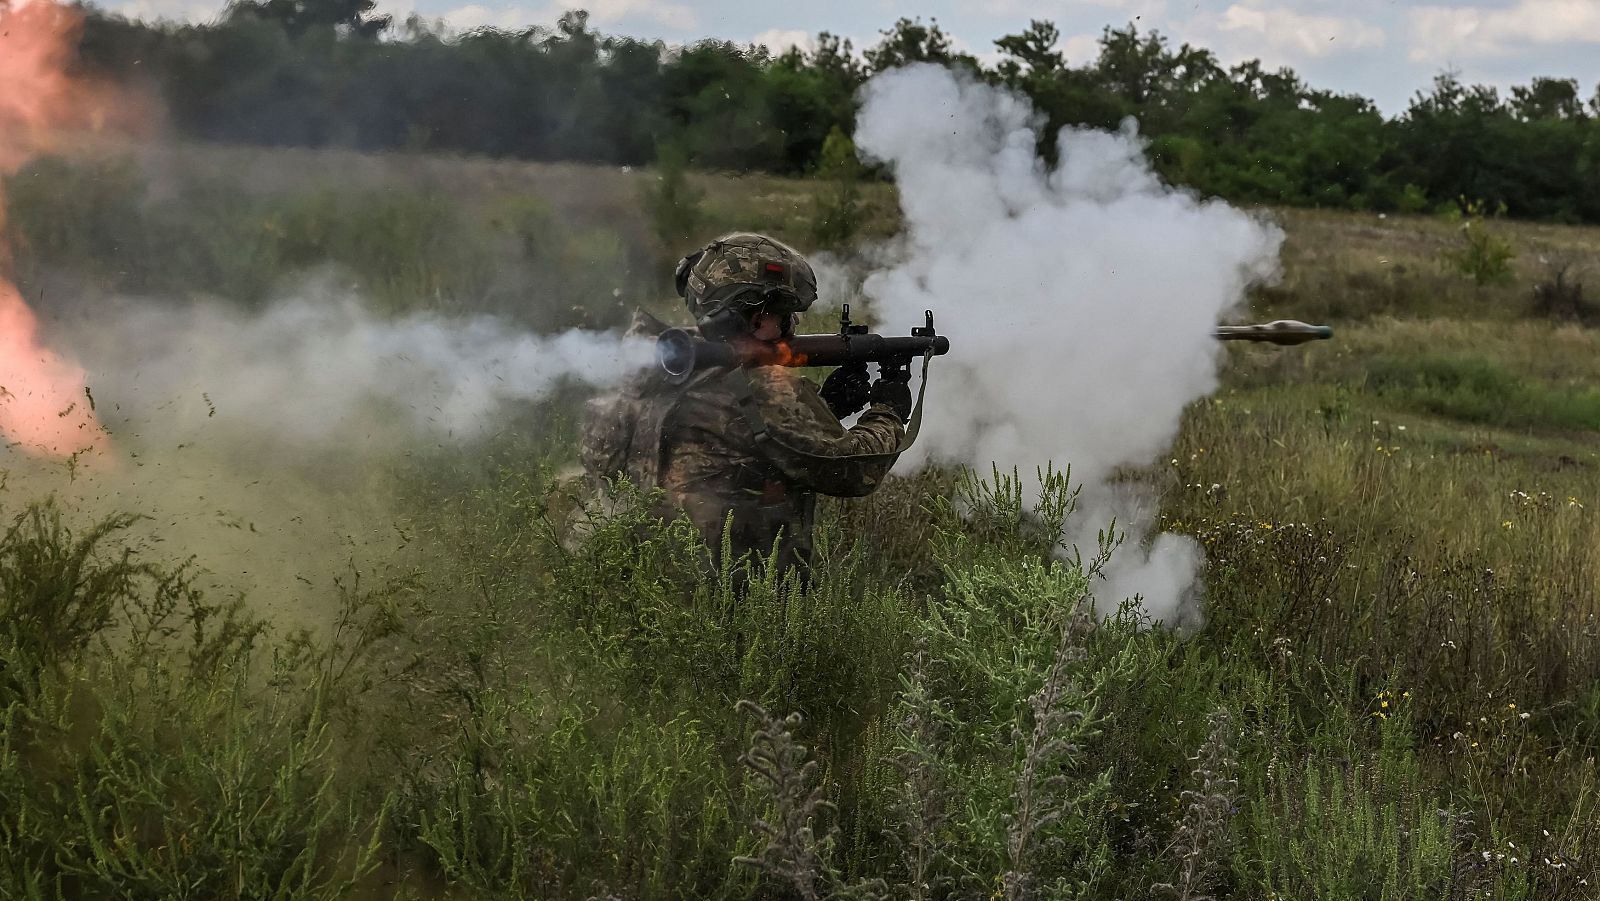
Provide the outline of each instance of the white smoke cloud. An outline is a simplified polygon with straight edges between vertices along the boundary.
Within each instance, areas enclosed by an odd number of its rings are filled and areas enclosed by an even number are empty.
[[[1151,499],[1112,480],[1117,468],[1150,464],[1172,443],[1185,405],[1215,389],[1220,351],[1209,333],[1250,284],[1275,272],[1280,231],[1222,203],[1202,201],[1164,186],[1146,163],[1137,134],[1064,129],[1058,137],[1059,164],[1051,169],[1036,154],[1039,120],[1024,98],[926,64],[881,74],[866,85],[856,141],[864,154],[892,166],[907,220],[903,244],[891,250],[893,263],[869,276],[863,288],[886,325],[920,321],[923,309],[934,309],[954,349],[934,362],[921,439],[906,467],[933,459],[987,468],[991,462],[1028,473],[1047,462],[1072,466],[1073,480],[1084,484],[1084,503],[1068,537],[1092,553],[1096,531],[1114,518],[1129,538],[1114,559],[1099,598],[1104,607],[1139,593],[1149,614],[1169,622],[1192,620],[1197,611],[1185,606],[1196,585],[1202,552],[1185,536],[1151,535],[1155,509]]]
[[[256,313],[219,305],[168,305],[149,300],[135,300],[111,315],[119,321],[115,329],[98,328],[84,338],[97,346],[76,348],[102,400],[121,412],[107,416],[112,428],[152,421],[168,432],[196,429],[251,434],[254,440],[306,448],[351,447],[376,440],[409,438],[471,440],[492,432],[504,403],[537,400],[568,378],[595,386],[610,386],[654,358],[650,342],[616,334],[574,330],[554,335],[533,335],[490,316],[455,318],[425,313],[392,320],[372,315],[355,300],[315,287]]]
[[[111,435],[107,447],[68,466],[0,445],[4,507],[53,493],[85,521],[118,511],[142,514],[136,535],[184,558],[192,554],[207,573],[203,585],[222,594],[244,593],[255,612],[293,624],[317,626],[331,617],[329,579],[353,567],[365,573],[400,572],[422,563],[389,479],[404,458],[440,446],[467,446],[505,428],[518,404],[539,400],[570,384],[610,386],[653,359],[652,343],[615,334],[578,331],[539,336],[492,317],[379,316],[328,284],[313,285],[256,313],[217,303],[174,303],[145,297],[104,302],[84,321],[58,324],[56,338],[86,369],[97,413]]]

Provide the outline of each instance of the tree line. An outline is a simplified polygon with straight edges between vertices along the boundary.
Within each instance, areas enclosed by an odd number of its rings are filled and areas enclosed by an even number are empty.
[[[991,66],[958,51],[937,23],[902,18],[859,54],[848,40],[823,32],[811,48],[772,53],[767,48],[707,40],[679,47],[596,32],[583,11],[566,14],[553,29],[451,31],[414,17],[400,25],[373,14],[373,0],[236,0],[215,23],[142,23],[91,10],[80,44],[82,66],[112,77],[143,82],[163,95],[178,134],[193,139],[261,144],[466,153],[505,157],[641,165],[669,157],[703,168],[803,174],[815,171],[830,133],[850,134],[860,87],[874,72],[922,60],[965,68],[975,77],[1024,92],[1047,120],[1046,137],[1065,125],[1114,128],[1130,116],[1138,122],[1156,168],[1172,182],[1238,202],[1417,212],[1468,204],[1531,219],[1600,222],[1600,91],[1587,101],[1573,78],[1537,78],[1507,94],[1442,73],[1397,116],[1385,117],[1369,99],[1312,88],[1288,68],[1270,70],[1255,60],[1225,67],[1212,52],[1129,26],[1104,30],[1096,59],[1073,63],[1059,50],[1059,29],[1045,20],[993,42],[1003,58]]]

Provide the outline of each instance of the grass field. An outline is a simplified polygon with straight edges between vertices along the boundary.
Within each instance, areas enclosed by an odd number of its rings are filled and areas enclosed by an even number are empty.
[[[35,477],[0,492],[0,897],[810,898],[1595,898],[1599,883],[1600,591],[1600,331],[1534,314],[1533,286],[1600,260],[1600,230],[1483,222],[1517,253],[1503,278],[1476,283],[1460,267],[1461,222],[1303,211],[1267,211],[1287,232],[1281,282],[1258,289],[1242,319],[1288,316],[1334,325],[1336,341],[1294,349],[1232,347],[1221,391],[1190,408],[1171,454],[1130,475],[1159,487],[1164,525],[1206,546],[1206,626],[1188,637],[1143,627],[1133,611],[1096,623],[1079,604],[1093,574],[1062,560],[1054,543],[1072,491],[1057,475],[1033,498],[1007,473],[930,472],[825,510],[818,577],[803,592],[760,576],[741,597],[728,574],[708,581],[683,530],[650,527],[632,507],[593,522],[587,542],[563,540],[555,475],[572,465],[571,396],[529,407],[487,442],[371,457],[359,483],[312,483],[338,505],[346,493],[382,492],[386,519],[366,526],[406,538],[387,565],[321,574],[315,629],[261,619],[262,600],[201,587],[206,548],[159,544],[160,525],[108,519],[39,500]],[[663,216],[656,173],[456,160],[210,148],[38,163],[8,183],[23,288],[58,320],[86,317],[109,295],[214,298],[259,308],[306,271],[336,274],[385,311],[495,311],[534,329],[617,325],[635,304],[668,311],[663,263],[682,247],[673,230],[766,229],[809,247],[815,183],[694,174],[668,192],[694,215]],[[877,184],[864,191],[865,236],[893,234],[893,193]]]

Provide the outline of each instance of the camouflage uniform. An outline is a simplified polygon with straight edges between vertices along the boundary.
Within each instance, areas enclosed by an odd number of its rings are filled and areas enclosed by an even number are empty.
[[[870,405],[851,429],[845,430],[814,384],[783,366],[702,369],[678,384],[659,371],[640,372],[616,394],[591,403],[584,423],[583,462],[591,478],[599,481],[621,474],[641,490],[662,490],[664,518],[687,514],[717,557],[726,537],[734,555],[777,553],[779,566],[809,563],[816,494],[859,497],[876,489],[892,465],[903,435],[901,416],[890,403]],[[705,339],[722,340],[753,334],[753,315],[783,316],[785,334],[817,297],[816,273],[796,250],[765,235],[733,232],[680,260],[674,282]],[[643,315],[635,319],[634,333],[658,335],[666,326]]]
[[[763,366],[740,369],[717,368],[700,372],[683,385],[672,385],[655,372],[637,375],[618,393],[591,403],[584,423],[583,462],[592,479],[625,474],[638,488],[663,490],[663,516],[688,515],[715,555],[721,550],[725,527],[733,555],[768,554],[776,548],[780,567],[809,563],[816,494],[858,497],[876,490],[891,467],[904,431],[899,417],[886,406],[874,403],[848,431],[837,421],[811,381],[782,366]],[[760,438],[739,405],[747,390],[768,434]]]

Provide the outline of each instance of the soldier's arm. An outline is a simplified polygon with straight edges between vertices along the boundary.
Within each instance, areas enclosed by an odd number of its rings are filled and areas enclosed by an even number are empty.
[[[899,417],[886,406],[876,403],[863,412],[854,426],[845,430],[834,416],[812,382],[780,367],[757,367],[749,371],[756,398],[768,431],[775,440],[761,443],[760,452],[796,486],[827,495],[853,497],[869,494],[879,486],[895,461],[891,454],[901,441],[904,431]],[[851,459],[864,455],[880,455],[870,459]]]

